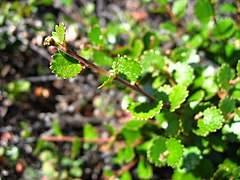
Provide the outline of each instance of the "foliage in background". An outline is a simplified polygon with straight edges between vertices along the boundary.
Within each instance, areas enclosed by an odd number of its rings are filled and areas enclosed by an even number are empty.
[[[154,168],[171,167],[172,171],[172,179],[240,179],[240,150],[239,146],[240,138],[240,111],[239,107],[240,95],[240,26],[237,20],[240,9],[239,2],[222,4],[217,1],[203,0],[194,1],[193,16],[189,17],[187,13],[189,1],[185,0],[168,1],[164,0],[141,0],[142,5],[147,6],[149,15],[165,15],[170,18],[160,22],[159,27],[153,28],[149,24],[137,20],[126,14],[124,23],[121,18],[108,22],[103,28],[94,12],[94,3],[88,3],[84,9],[80,9],[80,13],[83,18],[84,28],[79,28],[84,36],[88,37],[88,42],[75,53],[87,59],[91,59],[96,64],[110,70],[107,79],[99,74],[102,89],[117,88],[127,94],[122,100],[123,109],[131,113],[132,119],[127,122],[119,129],[110,124],[105,124],[110,138],[109,147],[114,153],[109,165],[101,171],[103,177],[111,177],[118,176],[122,179],[131,179],[134,173],[140,179],[151,179],[154,175]],[[49,178],[56,178],[63,179],[67,177],[78,178],[83,177],[83,152],[90,151],[98,146],[97,140],[100,136],[100,131],[89,123],[83,126],[82,140],[77,137],[73,137],[69,155],[60,155],[55,149],[55,144],[39,140],[35,153],[42,163],[43,175]],[[57,24],[47,44],[59,47],[58,52],[53,55],[50,68],[58,77],[69,78],[77,75],[85,68],[84,64],[79,63],[77,59],[69,55],[67,44],[68,33],[64,31],[71,25],[75,23],[65,17],[66,27],[61,23]],[[30,86],[27,82],[21,81],[21,88],[18,88],[19,82],[7,84],[4,89],[10,98],[17,98],[20,93],[29,91]],[[120,77],[154,97],[155,101],[151,101],[145,96],[137,93],[133,96],[128,95],[132,90],[113,82],[116,77]],[[1,16],[5,17],[14,10],[14,6],[7,3],[3,3]],[[52,128],[55,136],[60,138],[64,134],[56,121],[53,121]],[[6,156],[12,160],[16,159],[18,155],[12,156],[11,150],[2,148],[0,152],[0,156]],[[22,12],[23,16],[37,11],[37,1],[29,5],[29,12]],[[62,6],[69,8],[74,7],[73,1],[60,1]],[[132,167],[121,173],[117,171],[115,166],[124,167],[132,163]],[[112,150],[120,140],[124,145],[116,151]],[[1,41],[1,50],[7,46],[6,41]],[[8,18],[10,22],[21,23],[16,19]],[[52,5],[50,1],[40,1],[44,4]],[[22,129],[28,133],[26,125],[22,124]],[[7,37],[12,35],[4,32]]]

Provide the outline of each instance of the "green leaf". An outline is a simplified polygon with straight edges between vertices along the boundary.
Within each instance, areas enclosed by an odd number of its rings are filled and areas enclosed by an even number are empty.
[[[175,81],[179,84],[181,84],[185,86],[189,86],[193,81],[194,78],[193,69],[191,66],[185,63],[183,63],[179,62],[175,64],[175,70],[174,77]]]
[[[176,114],[170,112],[164,111],[166,112],[161,112],[160,114],[156,115],[156,117],[155,118],[158,123],[162,128],[166,129],[166,134],[170,136],[174,136],[177,135],[180,129],[180,124],[179,119]]]
[[[121,180],[132,180],[132,177],[130,172],[129,171],[125,171],[121,174],[120,179]]]
[[[148,51],[144,51],[143,55],[141,57],[142,64],[143,70],[144,72],[148,72],[152,73],[155,69],[163,69],[163,68],[165,64],[166,57],[162,56],[159,50],[152,50]]]
[[[199,135],[203,136],[207,136],[210,132],[214,132],[222,127],[223,119],[224,121],[222,114],[221,116],[221,111],[215,107],[211,107],[206,109],[205,109],[203,113],[203,119],[202,117],[199,121],[198,119],[198,124],[197,124],[199,129],[195,132]]]
[[[171,138],[172,139],[167,139],[166,144],[167,150],[171,151],[170,152],[170,153],[167,157],[167,164],[170,166],[175,167],[181,159],[183,154],[183,147],[179,141],[175,139]]]
[[[60,25],[55,25],[55,33],[53,30],[52,35],[52,36],[55,42],[59,45],[63,43],[65,43],[65,26],[63,22],[61,23],[58,24]]]
[[[139,179],[151,179],[152,175],[153,175],[152,168],[145,160],[141,158],[138,163],[137,168],[137,174]]]
[[[134,103],[131,103],[128,109],[132,114],[135,118],[142,120],[146,120],[153,117],[154,116],[159,113],[162,108],[163,104],[162,101],[157,101],[159,102],[146,103],[142,103],[138,102]]]
[[[189,171],[195,169],[198,164],[199,166],[200,161],[202,158],[201,152],[199,148],[196,146],[191,146],[189,147],[188,147],[184,149],[182,165],[181,164],[181,169],[183,169],[185,171]]]
[[[181,104],[185,101],[187,96],[188,96],[188,92],[187,87],[180,84],[175,86],[174,86],[171,91],[169,95],[169,100],[171,105],[170,110],[172,112],[173,112],[180,107]]]
[[[74,159],[75,159],[75,158],[77,155],[81,147],[81,145],[78,137],[74,137],[73,141],[72,146],[71,158]]]
[[[179,163],[183,154],[183,147],[178,140],[172,138],[168,139],[164,138],[166,137],[158,136],[153,139],[152,143],[149,148],[147,154],[147,156],[150,162],[155,164],[157,166],[162,167],[160,166],[165,166],[166,164],[170,166],[175,167],[177,163]]]
[[[237,6],[232,5],[234,4],[227,3],[223,3],[220,7],[220,12],[225,13],[236,13],[237,11]]]
[[[197,0],[197,1],[194,6],[194,10],[196,18],[202,23],[208,23],[210,19],[213,14],[212,8],[211,6],[211,2],[208,0]]]
[[[219,86],[225,90],[229,90],[230,89],[230,85],[229,82],[234,76],[234,75],[231,70],[229,66],[227,64],[223,64],[219,70],[218,71],[217,76],[219,84]]]
[[[57,136],[61,136],[62,134],[62,132],[59,125],[57,120],[54,120],[52,124],[52,128],[54,132],[55,135]]]
[[[141,131],[135,130],[130,130],[126,128],[123,128],[122,130],[122,134],[127,143],[131,144],[132,143],[133,143],[139,139],[143,137],[142,136],[140,132]]]
[[[238,60],[237,67],[236,66],[237,74],[240,78],[240,60]]]
[[[85,125],[84,126],[83,131],[83,135],[84,139],[94,139],[98,138],[98,135],[96,131],[92,125],[91,124],[87,124]]]
[[[225,140],[227,140],[231,142],[240,142],[240,116],[236,115],[235,115],[234,119],[230,122],[229,122],[223,126],[222,131],[224,141]]]
[[[179,19],[185,15],[188,3],[188,1],[186,0],[175,0],[173,4],[172,9],[173,12]]]
[[[237,164],[231,160],[229,159],[225,159],[223,163],[219,165],[217,171],[214,173],[212,178],[215,179],[229,179],[231,178],[233,174],[232,174],[234,169],[237,167]]]
[[[97,50],[93,50],[93,61],[97,63],[98,65],[103,66],[111,66],[113,61],[111,57],[110,57],[105,53],[101,51]]]
[[[145,125],[146,121],[132,120],[130,121],[128,121],[125,125],[124,127],[127,129],[132,130],[136,130],[134,131],[138,130]]]
[[[128,146],[119,150],[115,159],[115,163],[119,164],[120,165],[124,163],[128,163],[132,161],[134,159],[135,155],[133,147],[130,146],[130,145],[126,145]]]
[[[101,47],[104,43],[103,35],[102,34],[101,30],[99,26],[94,26],[90,31],[88,34],[89,39],[91,42],[92,43],[95,45],[101,45]]]
[[[143,44],[142,40],[137,39],[134,43],[133,48],[131,53],[131,57],[136,58],[140,56],[144,48],[144,44]]]
[[[120,72],[126,75],[127,78],[132,82],[136,82],[139,77],[141,76],[142,72],[142,68],[140,62],[137,60],[135,60],[131,58],[126,56],[122,57],[119,56],[117,60],[118,68],[117,67],[118,72]]]
[[[226,99],[222,99],[219,104],[219,107],[222,112],[225,118],[226,117],[227,117],[228,114],[233,112],[235,108],[235,102],[234,100],[229,98],[224,98]]]
[[[189,106],[193,109],[202,101],[205,95],[205,92],[202,90],[200,90],[196,92],[189,97],[187,101],[189,102]]]
[[[54,74],[61,78],[70,78],[75,76],[81,72],[82,68],[82,67],[77,60],[60,50],[59,49],[58,53],[57,53],[52,56],[53,62],[51,62],[50,67],[50,68]]]
[[[229,38],[235,33],[236,29],[236,25],[234,21],[235,20],[233,20],[229,18],[226,18],[218,20],[216,24],[214,25],[213,30],[213,37],[218,40],[224,40]]]

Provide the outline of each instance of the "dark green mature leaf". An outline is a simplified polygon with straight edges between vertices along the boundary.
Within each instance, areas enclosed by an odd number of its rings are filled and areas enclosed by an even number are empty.
[[[90,31],[88,35],[90,41],[95,45],[101,45],[101,47],[104,43],[104,42],[103,36],[101,30],[99,26],[94,26]]]
[[[156,115],[156,117],[155,118],[159,125],[160,126],[165,129],[166,129],[166,134],[169,136],[173,136],[177,135],[180,129],[180,124],[179,119],[176,114],[170,112],[164,111],[166,112],[161,112],[160,114]]]
[[[169,95],[169,100],[171,104],[170,111],[172,112],[179,108],[181,104],[185,101],[187,96],[188,96],[188,92],[187,87],[180,84],[175,86],[174,86],[171,91]]]
[[[213,179],[229,179],[234,175],[232,174],[234,169],[237,167],[237,163],[229,159],[225,159],[223,163],[219,165],[217,170],[213,175]],[[237,178],[238,179],[240,176],[237,177]]]
[[[194,6],[194,9],[195,15],[200,22],[203,23],[208,23],[210,19],[210,18],[213,14],[211,5],[209,0],[197,0],[197,1]]]
[[[164,137],[160,136],[158,136],[153,139],[152,143],[149,148],[147,152],[147,156],[150,162],[155,164],[155,165],[160,167],[166,165],[166,164],[173,167],[180,161],[183,154],[183,147],[178,140],[172,138],[168,139]]]
[[[52,35],[52,36],[54,40],[58,45],[64,42],[65,40],[65,26],[63,22],[61,23],[58,24],[60,25],[55,25],[55,33],[53,30]]]
[[[184,171],[189,171],[195,169],[195,167],[199,164],[201,159],[202,159],[202,157],[200,149],[196,146],[191,146],[193,147],[188,147],[184,149],[182,165],[181,164],[181,169],[186,170]]]
[[[199,129],[195,132],[199,135],[203,136],[207,136],[210,132],[214,132],[222,127],[222,124],[224,119],[222,115],[221,116],[221,111],[215,107],[211,107],[206,109],[205,109],[203,113],[203,118],[199,120],[198,121],[198,127]]]
[[[232,19],[228,18],[224,18],[226,19],[222,19],[218,20],[213,29],[213,37],[218,40],[224,40],[230,38],[236,30],[236,25],[235,23]]]
[[[193,69],[191,66],[186,63],[183,63],[179,62],[175,64],[175,70],[174,77],[175,81],[179,84],[181,84],[185,86],[188,86],[192,83],[194,78]]]
[[[229,113],[232,113],[234,111],[235,107],[235,102],[234,100],[229,98],[224,98],[226,99],[222,99],[219,104],[219,107],[225,117],[227,117],[228,112]]]
[[[53,62],[51,62],[50,69],[52,69],[52,72],[58,76],[58,77],[63,78],[70,78],[75,76],[81,72],[82,68],[82,67],[77,60],[73,58],[62,51],[60,49],[57,53],[52,56]]]
[[[123,57],[118,57],[118,60],[117,60],[119,64],[118,65],[118,69],[117,67],[118,72],[120,72],[126,75],[126,76],[130,81],[135,82],[136,82],[139,77],[141,76],[142,72],[142,68],[140,62],[137,60],[135,60],[129,57],[125,56]]]
[[[154,116],[159,113],[162,108],[163,104],[162,101],[157,101],[159,102],[145,103],[139,103],[141,102],[133,103],[131,104],[128,109],[132,114],[135,118],[142,120],[146,120],[153,117]]]
[[[230,86],[229,82],[234,76],[234,75],[231,70],[229,66],[227,64],[223,64],[219,70],[218,69],[218,73],[217,76],[220,87],[224,89],[225,90],[229,90]]]

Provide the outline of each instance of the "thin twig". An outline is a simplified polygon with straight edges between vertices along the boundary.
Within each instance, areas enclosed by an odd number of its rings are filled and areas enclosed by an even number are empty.
[[[80,56],[74,52],[70,50],[65,47],[60,46],[60,49],[70,56],[76,59],[82,64],[87,67],[91,68],[91,69],[96,71],[100,73],[101,74],[106,75],[108,77],[112,76],[111,75],[109,72],[102,68],[87,60],[81,56]],[[152,102],[153,101],[155,101],[155,98],[145,92],[140,88],[136,85],[133,85],[123,79],[122,79],[118,77],[114,78],[114,80],[132,89],[146,97]]]
[[[44,136],[40,138],[44,140],[46,141],[55,142],[72,142],[74,141],[74,137],[70,136]],[[79,142],[97,143],[107,143],[112,142],[115,138],[113,137],[109,138],[105,138],[89,139],[79,138],[81,137],[77,138],[79,139]]]

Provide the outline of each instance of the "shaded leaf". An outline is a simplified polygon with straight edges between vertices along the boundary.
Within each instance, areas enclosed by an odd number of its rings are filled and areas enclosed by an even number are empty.
[[[227,64],[223,64],[219,70],[218,71],[217,76],[220,87],[224,89],[225,90],[229,90],[230,86],[229,82],[233,77],[234,76],[230,68]]]
[[[78,137],[74,137],[72,145],[71,158],[74,159],[75,159],[75,158],[77,155],[81,147],[81,145]]]
[[[154,116],[158,113],[159,113],[162,108],[163,104],[162,101],[157,101],[159,102],[145,103],[141,103],[139,102],[130,104],[129,108],[128,109],[132,114],[132,115],[138,119],[142,120],[146,120],[153,117]]]

